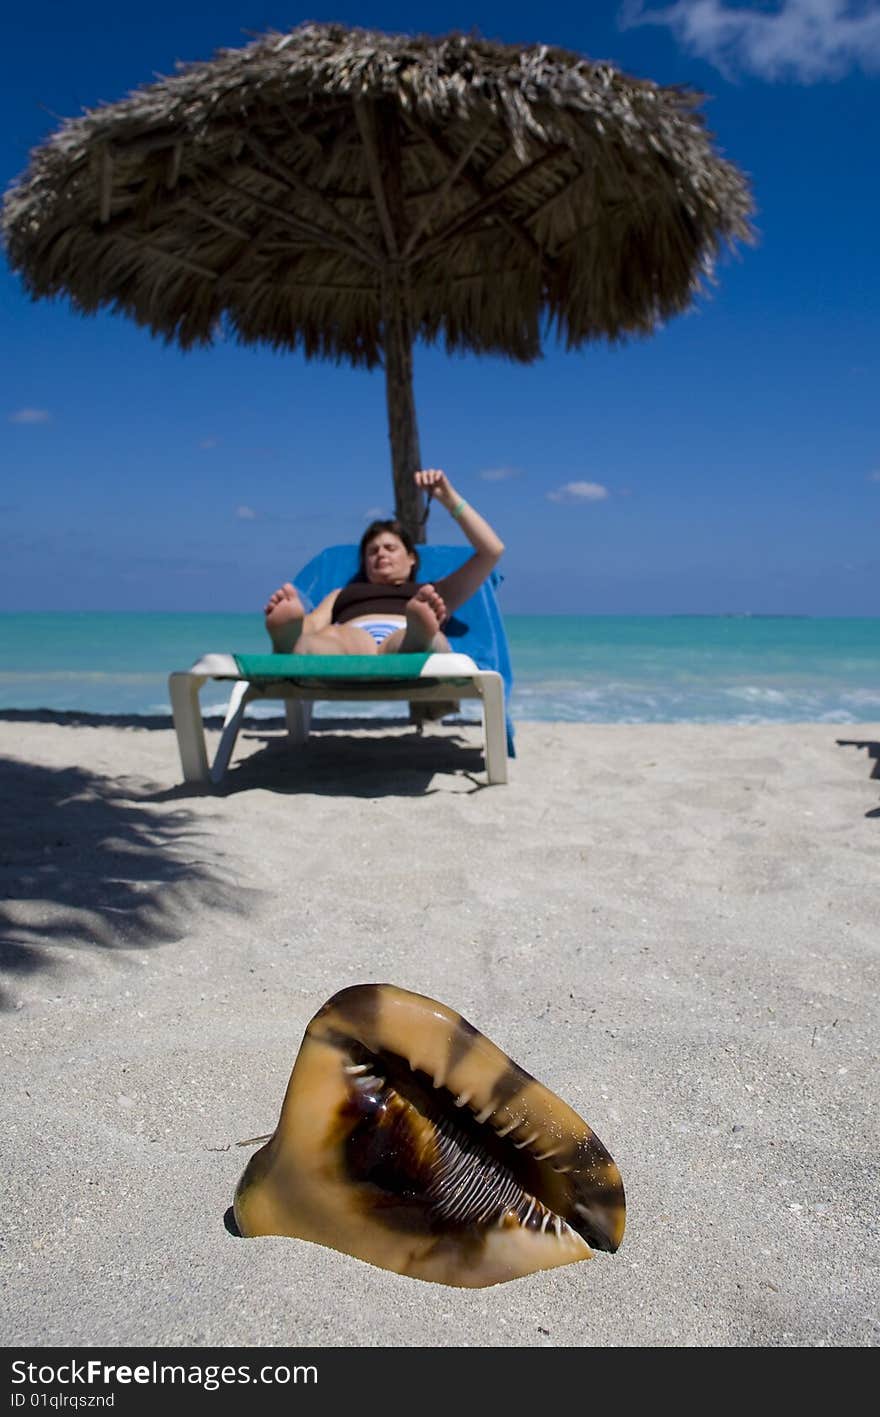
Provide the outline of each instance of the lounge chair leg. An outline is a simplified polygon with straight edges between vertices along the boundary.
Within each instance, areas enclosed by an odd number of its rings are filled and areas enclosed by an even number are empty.
[[[291,746],[300,745],[306,742],[309,734],[312,709],[312,703],[306,700],[298,699],[292,700],[288,698],[285,702],[285,715],[289,742]]]
[[[210,772],[210,778],[215,784],[221,781],[230,760],[238,734],[245,708],[250,699],[251,686],[249,682],[243,681],[234,685],[227,708],[221,737]]]
[[[486,771],[488,784],[504,784],[508,782],[507,741],[504,702],[504,686],[500,674],[493,673],[482,676],[480,682],[482,700]]]
[[[183,773],[184,781],[207,782],[210,777],[199,695],[206,677],[184,672],[174,672],[169,677],[169,691],[172,707],[172,712]]]

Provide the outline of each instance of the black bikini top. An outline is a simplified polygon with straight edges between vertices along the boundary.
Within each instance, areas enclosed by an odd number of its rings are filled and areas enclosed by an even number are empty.
[[[405,582],[399,585],[377,584],[366,582],[353,582],[342,587],[336,599],[333,610],[333,623],[341,624],[363,615],[404,615],[406,605],[418,588],[415,582]]]

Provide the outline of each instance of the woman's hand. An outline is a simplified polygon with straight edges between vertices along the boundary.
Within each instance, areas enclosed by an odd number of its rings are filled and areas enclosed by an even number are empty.
[[[422,469],[414,473],[414,481],[417,487],[424,491],[447,508],[451,507],[455,495],[452,487],[445,473],[439,469]]]

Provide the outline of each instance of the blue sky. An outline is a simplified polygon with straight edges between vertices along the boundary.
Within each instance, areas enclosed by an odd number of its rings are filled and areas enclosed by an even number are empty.
[[[7,17],[0,101],[0,180],[11,183],[59,121],[173,71],[175,62],[202,59],[269,29],[328,19],[396,32],[470,30],[510,43],[561,45],[661,83],[688,83],[709,95],[704,111],[721,150],[749,174],[756,198],[758,243],[719,265],[717,288],[693,310],[646,340],[568,354],[552,345],[532,367],[416,349],[416,392],[423,462],[442,467],[506,539],[502,604],[508,612],[880,614],[880,471],[877,232],[880,227],[880,4],[875,0],[789,0],[737,6],[720,0],[569,5],[477,0],[472,4],[318,3],[305,9],[253,0],[153,4],[130,13],[104,0],[46,0]],[[383,376],[230,344],[183,355],[118,316],[77,317],[64,302],[30,302],[16,276],[0,261],[0,610],[259,610],[267,594],[325,543],[356,539],[369,516],[392,506]],[[458,541],[461,535],[436,508],[428,528],[431,541]]]

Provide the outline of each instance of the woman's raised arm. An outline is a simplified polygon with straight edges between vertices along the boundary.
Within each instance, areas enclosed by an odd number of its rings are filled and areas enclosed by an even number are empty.
[[[467,600],[485,581],[503,553],[504,544],[490,525],[472,506],[461,497],[441,469],[423,469],[414,474],[415,483],[442,505],[459,524],[474,550],[474,554],[459,568],[434,583],[445,603],[450,614]]]

